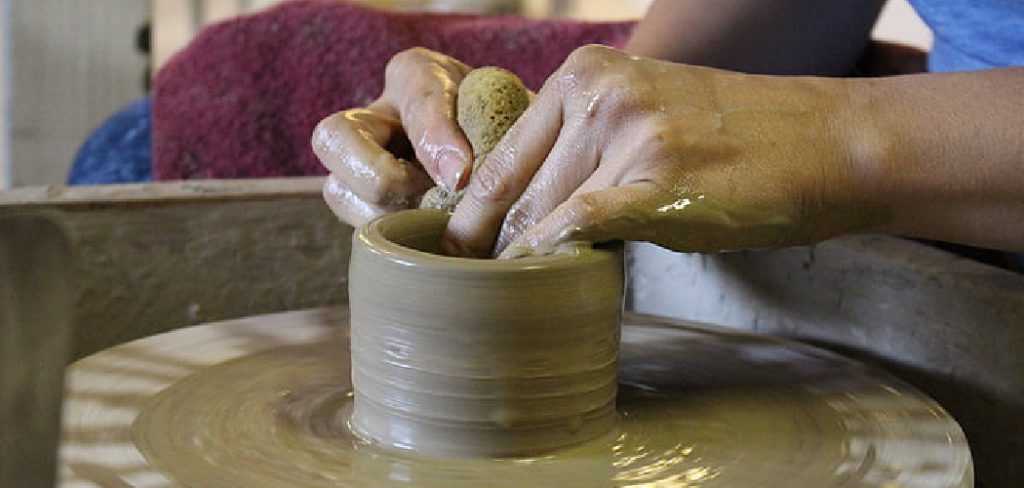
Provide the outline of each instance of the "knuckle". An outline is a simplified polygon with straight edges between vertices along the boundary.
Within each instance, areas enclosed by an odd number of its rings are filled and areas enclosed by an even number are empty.
[[[386,73],[383,98],[388,100],[397,107],[405,118],[415,121],[428,116],[436,116],[438,112],[449,106],[454,107],[454,100],[459,86],[448,76],[425,65],[414,66],[407,64],[403,67],[393,69]]]
[[[591,90],[595,81],[600,80],[611,71],[621,71],[616,67],[622,64],[623,55],[618,51],[604,46],[594,45],[587,45],[576,49],[568,56],[559,70],[559,79],[564,88],[576,88],[579,84]]]
[[[500,168],[503,166],[494,161],[482,163],[476,170],[468,191],[472,198],[482,203],[506,207],[511,206],[517,198],[512,183]]]
[[[584,111],[588,117],[594,117],[598,115],[609,117],[615,117],[634,112],[639,104],[639,99],[632,90],[622,89],[626,86],[630,86],[626,76],[620,73],[607,73],[600,76],[592,82],[591,90],[595,95],[583,102],[587,104]]]
[[[323,198],[330,203],[336,200],[345,192],[344,188],[333,174],[329,174],[322,187]]]
[[[436,53],[424,47],[420,46],[414,46],[416,47],[409,48],[403,51],[407,56],[416,57],[430,57]]]
[[[637,130],[635,139],[638,149],[645,149],[645,155],[654,156],[664,153],[668,148],[670,139],[672,136],[672,129],[667,122],[655,120],[640,124]]]
[[[366,199],[371,203],[379,205],[409,205],[420,192],[425,191],[431,182],[424,180],[417,179],[416,174],[408,164],[401,160],[395,159],[385,154],[377,166],[376,171],[369,187]]]
[[[414,47],[399,52],[390,58],[385,67],[385,84],[403,82],[433,71],[439,68],[449,72],[460,72],[465,66],[459,61],[447,55],[422,47]]]
[[[351,208],[356,205],[357,199],[338,179],[332,175],[327,178],[322,189],[322,194],[323,198],[332,212],[340,219],[352,225],[358,225],[361,223]]]
[[[521,198],[511,207],[504,220],[502,228],[502,235],[500,240],[507,242],[511,240],[513,236],[518,236],[534,225],[539,219],[535,206],[531,200]]]
[[[632,69],[625,65],[604,69],[584,68],[560,79],[563,91],[574,92],[577,96],[570,97],[569,105],[575,113],[585,118],[617,119],[636,114],[649,112],[655,104],[652,94],[642,79],[638,79]]]
[[[399,52],[390,58],[385,67],[385,85],[391,85],[408,77],[409,70],[423,63],[425,60],[430,58],[430,51],[421,47],[414,47]]]
[[[597,45],[586,45],[575,49],[566,59],[565,66],[570,72],[581,75],[589,74],[604,68],[610,61],[610,50],[605,47]]]
[[[340,139],[343,135],[346,112],[342,111],[333,114],[321,120],[314,129],[311,136],[311,145],[314,152],[322,162],[328,154],[336,151],[339,147],[334,143]]]
[[[344,112],[336,112],[320,120],[315,127],[313,133],[314,138],[320,138],[336,130],[336,126],[339,122],[339,118],[342,118]]]
[[[430,51],[422,47],[412,47],[399,52],[392,57],[387,64],[387,68],[400,68],[405,65],[419,62],[425,58],[429,57]]]
[[[410,122],[414,123],[419,122],[427,125],[425,122],[430,118],[436,118],[436,113],[439,106],[438,99],[442,99],[446,96],[444,88],[433,83],[428,83],[419,85],[415,91],[410,93],[412,96],[405,97],[401,105],[400,110],[403,115],[403,121],[408,123]]]
[[[576,196],[568,201],[568,211],[571,216],[571,221],[576,225],[582,225],[596,222],[600,217],[601,213],[600,202],[593,194],[585,193]]]
[[[379,205],[390,205],[394,204],[405,203],[406,195],[403,194],[404,185],[402,180],[395,172],[389,171],[379,171],[372,180],[372,184],[367,189],[366,199],[371,203]]]
[[[388,203],[390,193],[389,184],[384,178],[377,178],[373,185],[368,186],[365,191],[365,200],[369,203],[380,205]]]
[[[634,91],[631,89],[632,81],[626,73],[617,70],[603,73],[598,77],[592,81],[592,89],[610,100],[620,104],[634,100]]]
[[[661,163],[668,161],[679,161],[687,152],[687,148],[679,143],[677,135],[673,133],[669,123],[661,121],[654,121],[644,120],[633,124],[628,138],[618,139],[623,151],[630,155],[631,171],[644,171],[644,168],[648,169],[655,168]]]

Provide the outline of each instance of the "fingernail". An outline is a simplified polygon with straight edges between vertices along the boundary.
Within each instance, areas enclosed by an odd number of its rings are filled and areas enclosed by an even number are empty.
[[[578,226],[572,226],[563,229],[556,237],[554,241],[555,245],[573,241],[580,241],[585,240],[583,237],[584,231],[582,227]]]
[[[468,162],[455,152],[448,152],[441,156],[438,165],[439,174],[442,180],[441,183],[450,190],[457,190],[462,188],[465,184],[464,179],[469,176],[467,170]]]
[[[534,250],[526,246],[514,245],[508,247],[498,255],[497,259],[516,259],[530,256],[534,254]]]
[[[558,244],[554,246],[551,253],[558,255],[579,255],[584,249],[591,248],[592,244],[586,242],[574,241],[569,241]]]

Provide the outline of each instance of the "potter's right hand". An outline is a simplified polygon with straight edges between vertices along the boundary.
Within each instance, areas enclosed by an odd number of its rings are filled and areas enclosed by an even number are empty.
[[[481,257],[510,248],[505,257],[546,250],[566,241],[645,240],[683,252],[705,252],[808,244],[844,233],[879,227],[889,209],[866,199],[857,175],[864,173],[857,149],[873,114],[853,107],[855,85],[844,79],[758,76],[643,58],[602,46],[588,46],[577,49],[545,84],[537,97],[475,172],[464,197],[449,220],[441,246],[448,254]]]
[[[330,173],[324,186],[324,198],[335,214],[350,225],[358,226],[385,213],[414,207],[424,192],[436,183],[453,189],[465,186],[472,160],[472,150],[456,121],[456,99],[459,83],[471,68],[456,59],[422,48],[414,48],[399,53],[390,60],[385,71],[385,85],[382,95],[367,107],[341,111],[322,120],[314,130],[311,142],[316,155]],[[387,148],[411,144],[418,166]]]

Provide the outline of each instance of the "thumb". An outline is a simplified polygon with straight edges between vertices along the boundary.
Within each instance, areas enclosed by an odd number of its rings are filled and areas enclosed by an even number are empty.
[[[468,141],[453,117],[450,116],[451,112],[440,107],[426,109],[414,116],[402,116],[409,139],[412,143],[418,159],[425,170],[435,182],[449,189],[460,189],[465,187],[472,169],[473,154]]]

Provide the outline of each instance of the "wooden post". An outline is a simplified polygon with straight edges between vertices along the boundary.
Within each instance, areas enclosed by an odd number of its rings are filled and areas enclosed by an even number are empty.
[[[202,23],[207,24],[227,19],[244,13],[244,0],[204,0],[202,7]]]
[[[152,43],[153,69],[155,73],[167,60],[190,40],[198,28],[199,14],[196,2],[191,0],[152,0]]]
[[[152,27],[153,31],[152,44],[153,63],[151,68],[154,73],[179,50],[185,47],[194,36],[204,25],[228,19],[276,3],[281,0],[151,0],[153,16]]]
[[[61,228],[42,211],[0,216],[0,359],[3,363],[0,369],[0,486],[53,486],[56,473],[56,462],[64,368],[69,358],[72,330],[73,286],[69,278],[73,271],[70,248]]]

